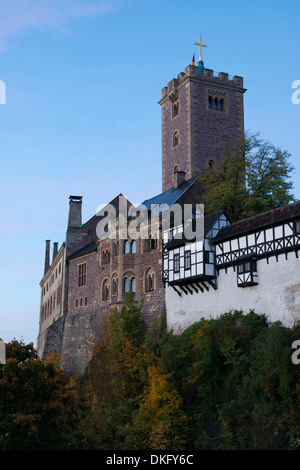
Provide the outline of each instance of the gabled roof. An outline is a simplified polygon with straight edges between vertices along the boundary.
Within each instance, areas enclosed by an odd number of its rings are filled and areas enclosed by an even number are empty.
[[[258,230],[263,228],[267,228],[278,224],[286,221],[293,220],[300,217],[300,201],[294,203],[259,214],[237,222],[222,228],[213,241],[216,242],[223,240],[228,239]]]

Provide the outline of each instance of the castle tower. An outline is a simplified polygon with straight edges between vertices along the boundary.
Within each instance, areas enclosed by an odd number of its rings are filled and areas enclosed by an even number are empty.
[[[174,187],[174,173],[185,172],[186,179],[199,175],[210,166],[217,165],[223,154],[223,149],[226,144],[234,144],[240,142],[244,135],[244,122],[243,95],[246,90],[243,87],[243,78],[238,76],[231,77],[226,73],[216,73],[212,70],[204,68],[201,54],[199,58],[198,66],[190,65],[166,86],[162,90],[160,102],[162,117],[162,192]],[[202,45],[200,37],[200,50]]]

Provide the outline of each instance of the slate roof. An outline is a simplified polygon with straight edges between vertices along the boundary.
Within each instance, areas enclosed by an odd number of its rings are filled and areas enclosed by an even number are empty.
[[[67,261],[92,253],[97,251],[97,245],[95,240],[94,240],[75,252],[70,255],[67,259]]]
[[[142,203],[146,208],[150,210],[152,205],[156,204],[160,206],[165,205],[165,211],[174,204],[192,187],[194,183],[198,180],[199,176],[184,181],[176,188],[172,188],[151,198],[146,200]]]
[[[292,220],[300,217],[300,201],[278,208],[272,210],[258,215],[247,218],[222,228],[214,240],[215,243],[222,240],[228,239],[261,229],[276,225],[285,221]]]

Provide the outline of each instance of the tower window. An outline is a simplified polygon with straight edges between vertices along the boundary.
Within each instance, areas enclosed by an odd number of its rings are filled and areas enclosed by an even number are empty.
[[[209,168],[214,168],[215,167],[215,163],[214,160],[209,160],[209,164],[208,162],[209,166]]]
[[[172,103],[172,118],[175,118],[179,113],[179,102],[177,101]]]
[[[227,94],[224,92],[219,92],[215,90],[208,90],[208,101],[207,103],[208,109],[216,110],[217,111],[226,112],[227,107],[226,104],[227,100],[228,102]]]
[[[173,135],[172,144],[173,144],[173,148],[177,147],[179,144],[179,135],[178,131],[175,131]]]

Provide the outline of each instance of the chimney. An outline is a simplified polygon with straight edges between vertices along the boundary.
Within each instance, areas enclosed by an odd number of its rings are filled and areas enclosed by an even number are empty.
[[[50,240],[46,240],[45,257],[44,275],[46,274],[50,266]]]
[[[175,170],[174,173],[174,188],[176,189],[185,181],[185,177],[186,173],[183,171]]]
[[[54,242],[53,245],[53,255],[52,262],[53,262],[58,252],[58,242]]]
[[[69,199],[69,206],[70,204],[69,210],[68,227],[73,228],[78,228],[82,223],[82,196],[70,196]]]

